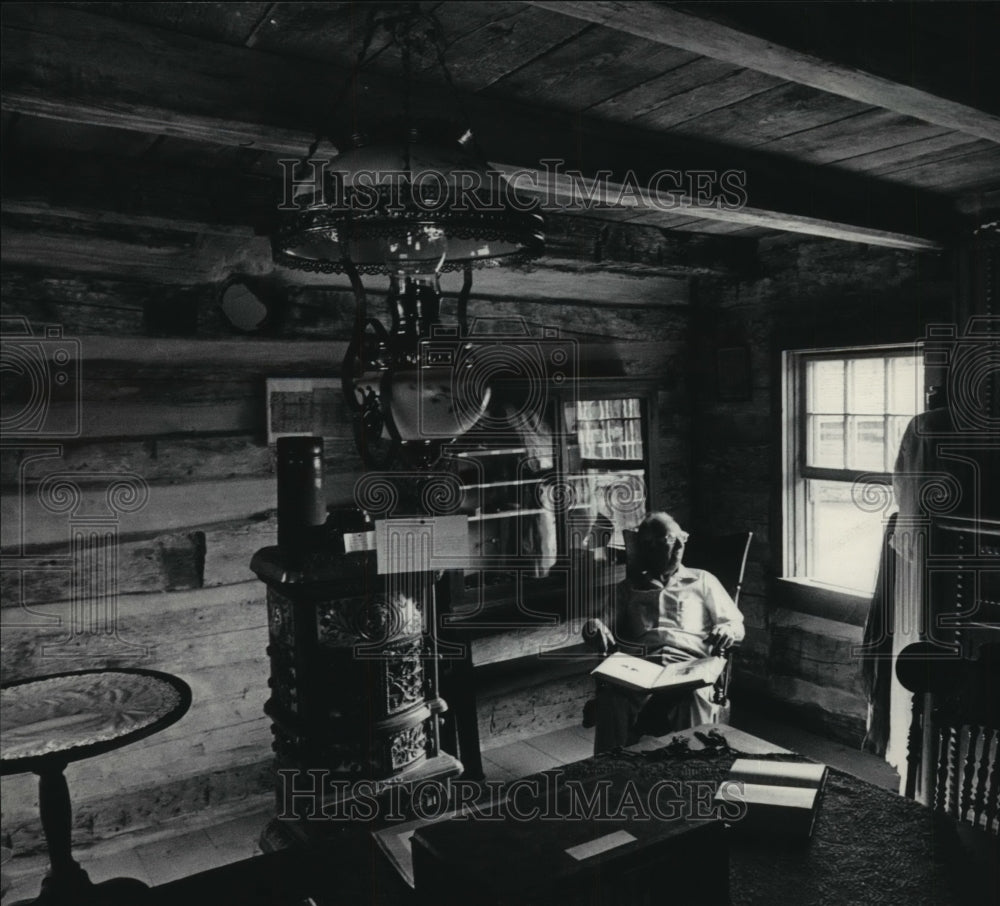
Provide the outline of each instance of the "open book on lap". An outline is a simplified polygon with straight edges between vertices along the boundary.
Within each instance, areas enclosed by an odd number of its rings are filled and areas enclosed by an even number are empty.
[[[654,692],[693,689],[711,685],[718,679],[726,665],[726,659],[719,657],[709,657],[661,665],[633,656],[616,652],[607,658],[591,673],[600,679],[640,691]]]

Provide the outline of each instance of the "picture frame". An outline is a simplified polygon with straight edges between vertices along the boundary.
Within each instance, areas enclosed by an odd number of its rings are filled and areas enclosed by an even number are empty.
[[[266,378],[266,391],[267,440],[269,445],[274,445],[279,437],[294,436],[309,436],[329,438],[343,435],[345,419],[341,382],[338,378]]]

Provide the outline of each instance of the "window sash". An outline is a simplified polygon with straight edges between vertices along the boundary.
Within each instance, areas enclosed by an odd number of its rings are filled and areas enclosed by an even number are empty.
[[[848,471],[891,471],[902,427],[921,408],[916,391],[912,400],[915,411],[904,411],[894,393],[895,363],[904,359],[916,359],[914,370],[919,374],[921,357],[911,347],[904,350],[881,349],[870,353],[843,351],[834,354],[792,353],[798,357],[797,379],[800,387],[795,410],[800,432],[798,451],[798,468],[838,468]],[[810,379],[810,364],[823,362],[842,362],[841,404],[838,409],[815,407],[816,381]],[[858,407],[855,386],[858,381],[856,363],[865,361],[881,361],[881,391],[882,401],[881,412],[864,412]],[[881,423],[882,437],[882,462],[877,466],[873,464],[862,468],[857,462],[860,455],[858,440],[860,424],[867,421]],[[841,452],[838,458],[840,466],[817,462],[820,457],[820,446],[816,440],[823,419],[829,424],[840,423]]]
[[[806,500],[808,481],[841,482],[848,486],[860,481],[891,485],[893,467],[903,430],[915,412],[922,411],[922,349],[918,343],[904,346],[789,351],[784,354],[786,364],[783,369],[785,418],[783,428],[784,461],[785,467],[782,506],[784,526],[784,576],[810,579],[814,554],[811,542],[819,537],[810,523],[816,508]],[[860,370],[853,362],[873,359],[882,360],[882,413],[866,413],[859,410],[870,406],[848,405],[863,398],[852,387]],[[838,390],[841,401],[840,411],[830,411],[830,393],[823,394],[809,376],[809,363],[844,362]],[[840,457],[827,457],[825,463],[817,464],[819,447],[816,443],[820,418],[824,414],[840,419]],[[865,469],[859,439],[865,421],[878,422],[882,439],[881,462],[871,461]],[[905,385],[911,372],[913,380],[913,398]],[[899,411],[911,398],[914,412]],[[906,358],[913,360],[911,365],[896,364]]]

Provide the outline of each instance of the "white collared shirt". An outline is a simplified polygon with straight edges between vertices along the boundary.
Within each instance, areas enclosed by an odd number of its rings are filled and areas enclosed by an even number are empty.
[[[736,642],[744,638],[743,617],[726,590],[714,575],[703,570],[689,568],[681,565],[665,584],[650,575],[626,590],[626,638],[644,646],[648,654],[659,654],[665,662],[708,656],[712,653],[705,639],[718,626],[727,625],[732,628]]]

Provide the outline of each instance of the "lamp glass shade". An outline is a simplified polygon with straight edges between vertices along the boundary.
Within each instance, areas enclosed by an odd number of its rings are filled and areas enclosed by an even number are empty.
[[[456,383],[456,375],[451,368],[422,368],[418,370],[397,371],[389,375],[384,393],[396,431],[402,441],[443,441],[462,436],[475,425],[488,406],[491,396],[490,389],[486,387],[477,399],[471,400]]]
[[[405,141],[384,141],[349,149],[328,163],[323,181],[304,181],[296,186],[295,210],[287,212],[274,238],[275,261],[287,267],[335,273],[353,265],[360,273],[407,274],[462,270],[466,265],[483,266],[538,256],[544,245],[544,218],[534,210],[526,210],[502,175],[476,159],[459,140],[449,144],[432,144],[422,140],[414,129]]]

